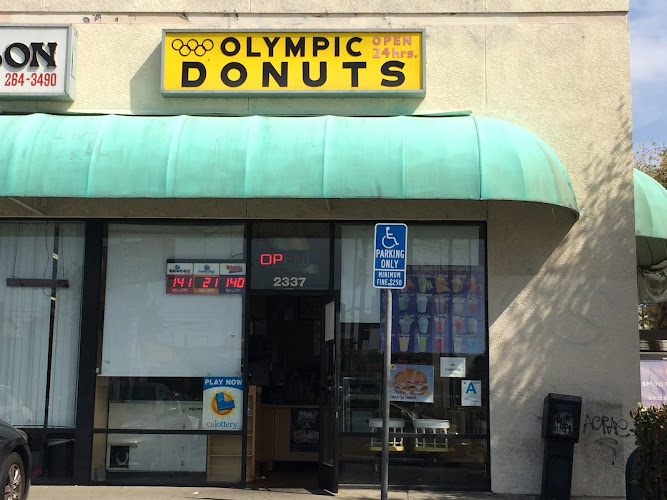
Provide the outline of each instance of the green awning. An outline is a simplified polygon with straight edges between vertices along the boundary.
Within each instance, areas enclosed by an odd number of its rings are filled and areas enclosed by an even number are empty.
[[[637,259],[639,267],[648,267],[657,265],[667,261],[667,190],[657,181],[641,171],[634,169],[635,232],[637,241]]]
[[[489,118],[467,116],[445,117],[396,116],[392,117],[213,117],[181,116],[169,117],[44,115],[0,116],[0,132],[5,148],[0,158],[0,196],[17,197],[162,198],[366,198],[407,199],[506,200],[540,202],[569,208],[578,218],[576,198],[566,170],[554,152],[538,137],[511,123]]]

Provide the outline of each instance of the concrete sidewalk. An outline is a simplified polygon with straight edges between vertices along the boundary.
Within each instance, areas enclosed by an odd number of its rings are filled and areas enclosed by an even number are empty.
[[[163,500],[183,499],[206,500],[282,500],[316,498],[324,499],[326,498],[348,500],[380,500],[380,490],[368,489],[342,489],[335,495],[320,490],[268,488],[249,489],[225,488],[160,487],[92,486],[32,486],[28,500],[109,500],[113,499],[134,500],[158,499]],[[389,491],[389,500],[536,500],[538,496],[497,495],[490,493],[429,492],[417,491]],[[586,497],[586,500],[613,500],[609,498],[600,498]]]
[[[282,500],[316,498],[324,499],[361,500],[380,500],[380,490],[366,489],[343,489],[336,495],[320,490],[312,490],[300,488],[268,488],[248,489],[207,487],[203,488],[181,487],[95,486],[32,486],[28,500],[108,500],[113,499],[136,500],[159,499],[163,500],[182,499],[217,500]],[[488,493],[454,493],[403,491],[390,491],[388,500],[463,500],[516,499],[532,500],[536,497],[499,496]]]

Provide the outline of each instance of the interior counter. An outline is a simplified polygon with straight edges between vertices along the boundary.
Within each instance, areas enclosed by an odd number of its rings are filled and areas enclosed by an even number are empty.
[[[315,436],[319,437],[319,416],[317,428],[313,427],[311,433],[303,426],[295,427],[299,416],[319,415],[319,405],[277,405],[261,404],[259,408],[259,414],[257,434],[257,460],[264,463],[271,463],[275,461],[301,461],[316,462],[319,457],[318,448],[319,440],[315,441]],[[306,410],[300,414],[296,412],[293,416],[293,410]]]

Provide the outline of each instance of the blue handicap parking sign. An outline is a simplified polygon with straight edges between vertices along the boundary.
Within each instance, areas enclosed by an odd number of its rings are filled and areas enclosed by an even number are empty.
[[[373,286],[377,288],[382,288],[401,289],[405,287],[406,273],[407,241],[407,225],[394,223],[380,223],[375,225],[374,268]]]

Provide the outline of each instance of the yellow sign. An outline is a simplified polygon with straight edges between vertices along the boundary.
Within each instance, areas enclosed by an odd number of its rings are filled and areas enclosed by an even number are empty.
[[[292,94],[352,93],[377,95],[424,94],[424,33],[419,31],[365,32],[284,32],[176,31],[164,30],[163,35],[162,62],[162,91],[165,95],[230,94]]]

